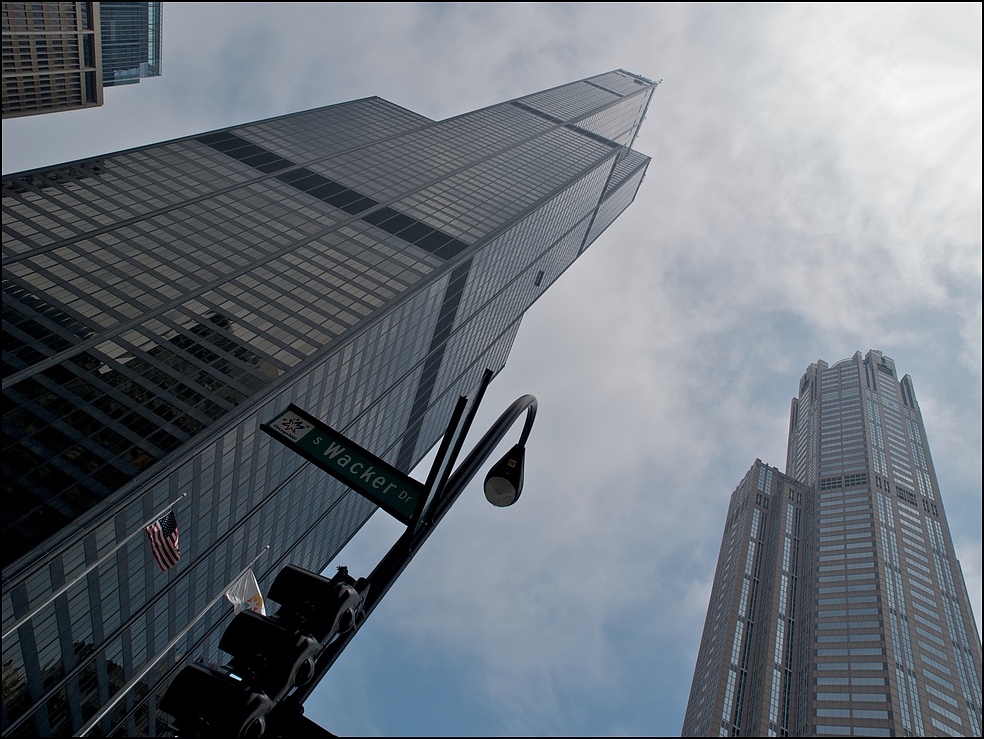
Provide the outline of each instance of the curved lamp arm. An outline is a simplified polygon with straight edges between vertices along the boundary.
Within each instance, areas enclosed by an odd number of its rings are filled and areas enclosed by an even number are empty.
[[[496,447],[523,412],[527,411],[524,428],[517,446],[524,447],[529,435],[536,415],[537,403],[535,396],[526,394],[514,401],[500,416],[462,462],[449,479],[442,496],[437,503],[432,523],[435,526],[478,472],[481,467],[493,453]]]
[[[523,412],[528,411],[519,445],[524,445],[530,434],[537,407],[537,400],[533,395],[527,394],[517,399],[506,409],[452,474],[435,504],[432,519],[418,529],[409,528],[393,545],[368,577],[369,585],[362,608],[353,627],[333,641],[317,661],[314,678],[306,685],[298,688],[280,703],[277,710],[303,710],[303,703],[324,676],[353,637],[454,503]]]

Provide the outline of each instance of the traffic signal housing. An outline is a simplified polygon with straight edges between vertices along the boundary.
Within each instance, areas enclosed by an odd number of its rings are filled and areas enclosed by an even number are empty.
[[[229,666],[234,673],[262,690],[275,701],[280,699],[291,687],[305,685],[314,675],[314,664],[322,645],[315,638],[284,625],[277,620],[251,611],[245,611],[236,615],[224,633],[219,643],[219,648],[233,656]]]
[[[354,580],[343,567],[330,579],[288,564],[278,574],[271,586],[267,598],[281,605],[271,617],[246,610],[236,615],[221,637],[218,648],[232,656],[230,662],[221,669],[213,665],[191,664],[181,670],[162,697],[161,708],[175,718],[175,726],[183,736],[233,735],[243,737],[261,737],[267,729],[267,715],[293,688],[305,685],[314,677],[317,658],[338,634],[346,632],[354,625],[368,588],[367,579]]]
[[[208,665],[193,663],[182,669],[171,683],[160,702],[160,709],[174,717],[174,727],[182,737],[205,737],[232,736],[254,738],[261,737],[266,729],[266,716],[276,705],[265,693],[224,671]]]
[[[249,610],[239,613],[226,630],[219,644],[220,649],[233,656],[229,666],[233,672],[260,688],[276,702],[293,687],[306,685],[314,675],[316,657],[336,635],[351,628],[367,587],[364,580],[357,582],[349,576],[346,568],[340,568],[334,577],[330,579],[288,564],[278,574],[269,590],[268,599],[281,604],[274,615],[265,617]]]

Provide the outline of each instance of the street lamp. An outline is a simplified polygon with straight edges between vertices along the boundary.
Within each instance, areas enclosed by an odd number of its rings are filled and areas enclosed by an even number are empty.
[[[488,473],[485,483],[485,493],[491,504],[502,507],[514,504],[522,491],[525,444],[531,431],[537,408],[537,399],[528,393],[514,401],[500,416],[468,454],[442,487],[425,522],[419,527],[410,526],[383,557],[366,580],[368,584],[362,607],[356,615],[354,627],[337,637],[318,658],[313,679],[305,685],[299,686],[281,701],[276,711],[293,721],[303,713],[303,704],[433,531],[521,415],[526,412],[525,424],[519,441]],[[487,370],[464,424],[467,430],[492,375]],[[458,449],[452,449],[451,459]]]
[[[519,498],[523,488],[524,474],[525,445],[532,427],[537,407],[535,396],[527,395],[517,400],[510,409],[519,405],[518,413],[524,408],[528,410],[524,428],[519,441],[503,458],[492,467],[486,477],[484,488],[485,495],[488,501],[499,508],[513,505]]]
[[[220,640],[219,648],[233,656],[226,668],[197,664],[187,665],[176,677],[162,699],[161,708],[175,717],[175,725],[181,736],[208,736],[231,733],[242,737],[279,736],[322,736],[328,733],[303,716],[303,704],[454,503],[524,411],[527,416],[519,442],[488,472],[484,487],[486,498],[498,508],[513,505],[522,492],[525,449],[538,406],[534,395],[522,395],[507,408],[453,472],[461,446],[493,373],[487,369],[471,402],[460,397],[425,487],[416,516],[367,578],[355,581],[342,566],[332,579],[288,565],[282,569],[270,587],[269,598],[281,604],[273,617],[245,611],[235,617]]]
[[[485,496],[490,503],[498,507],[506,507],[515,503],[520,496],[524,480],[523,465],[525,453],[525,447],[521,444],[516,444],[504,457],[491,468],[485,480],[484,487]]]
[[[525,395],[520,398],[505,412],[504,417],[515,407],[518,413],[527,408],[527,416],[519,442],[498,462],[492,467],[486,477],[484,485],[485,496],[490,503],[498,507],[512,506],[519,498],[522,491],[524,476],[525,445],[531,431],[536,412],[537,404],[534,396]]]

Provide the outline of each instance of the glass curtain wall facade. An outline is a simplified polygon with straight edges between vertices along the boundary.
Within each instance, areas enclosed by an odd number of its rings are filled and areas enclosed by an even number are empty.
[[[139,83],[140,79],[161,75],[162,4],[158,2],[100,2],[100,31],[102,51],[102,63],[101,70],[103,87],[109,87]]]
[[[683,735],[758,736],[979,736],[981,732],[981,644],[959,562],[956,558],[911,376],[897,377],[893,360],[874,350],[828,366],[823,360],[809,366],[791,406],[784,499],[757,493],[756,504],[736,534],[734,509],[729,514],[683,730]],[[732,508],[751,509],[748,476],[732,497]],[[793,510],[791,493],[799,485],[804,503]],[[740,585],[751,590],[748,603],[732,594]]]
[[[177,566],[161,574],[141,534],[3,642],[3,720],[5,735],[70,733],[102,707],[267,544],[272,548],[255,566],[262,587],[287,563],[320,572],[375,509],[257,429],[292,401],[407,472],[441,436],[456,398],[473,390],[485,368],[502,369],[524,312],[630,203],[650,162],[631,148],[656,83],[619,70],[438,122],[374,97],[4,178],[3,345],[4,372],[3,621],[5,630],[175,498],[182,556]],[[95,730],[154,735],[163,730],[156,703],[185,654],[218,660],[217,642],[232,610],[217,605]]]

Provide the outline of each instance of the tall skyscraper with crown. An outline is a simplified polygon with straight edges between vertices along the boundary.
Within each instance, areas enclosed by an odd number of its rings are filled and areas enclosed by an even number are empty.
[[[894,362],[876,350],[829,365],[819,360],[800,379],[798,396],[792,400],[785,475],[758,460],[733,493],[683,728],[684,736],[979,736],[981,732],[981,642],[946,520],[943,502],[911,376],[897,377]]]

